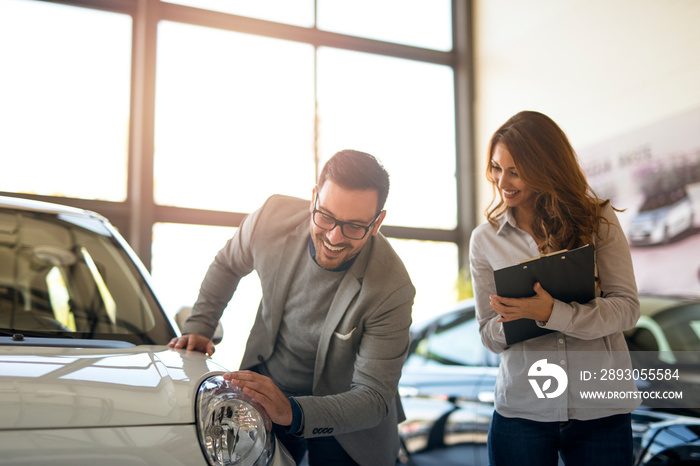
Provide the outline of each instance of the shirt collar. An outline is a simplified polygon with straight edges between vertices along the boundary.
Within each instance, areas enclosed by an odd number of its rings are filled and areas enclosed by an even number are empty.
[[[498,234],[502,234],[506,228],[510,228],[517,229],[517,223],[511,209],[507,208],[503,216],[498,219],[499,225],[497,231]]]

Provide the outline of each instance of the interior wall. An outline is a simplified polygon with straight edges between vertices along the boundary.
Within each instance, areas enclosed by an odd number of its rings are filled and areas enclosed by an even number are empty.
[[[696,0],[527,0],[474,0],[475,78],[475,140],[478,214],[482,212],[491,200],[491,191],[484,181],[485,155],[489,138],[496,129],[511,116],[521,110],[536,110],[549,115],[562,127],[577,150],[695,108],[700,108],[700,2]],[[483,214],[477,220],[483,222]]]

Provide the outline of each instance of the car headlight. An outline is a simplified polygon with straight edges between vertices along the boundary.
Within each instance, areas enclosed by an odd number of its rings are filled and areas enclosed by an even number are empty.
[[[248,466],[257,466],[266,465],[275,452],[275,438],[271,431],[272,423],[263,407],[237,387],[232,385],[220,376],[214,376],[205,380],[199,387],[196,403],[196,423],[201,446],[210,465],[215,466],[225,465]]]

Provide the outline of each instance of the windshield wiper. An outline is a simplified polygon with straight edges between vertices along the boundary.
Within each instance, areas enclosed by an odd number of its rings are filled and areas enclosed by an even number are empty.
[[[69,339],[74,339],[75,337],[70,335],[62,334],[58,334],[54,332],[49,332],[33,330],[2,329],[0,329],[0,335],[13,337],[14,340],[18,341],[22,341],[26,337],[56,338]]]

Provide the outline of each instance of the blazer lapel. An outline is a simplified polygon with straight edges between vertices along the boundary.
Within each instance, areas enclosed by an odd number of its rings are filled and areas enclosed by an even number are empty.
[[[362,281],[367,264],[372,244],[370,240],[365,246],[358,256],[354,263],[347,272],[340,284],[328,312],[321,335],[319,343],[314,372],[314,382],[313,386],[315,387],[319,381],[325,367],[330,340],[335,330],[339,324],[356,295],[361,291]]]
[[[276,338],[284,311],[285,305],[288,295],[289,290],[302,254],[308,254],[308,234],[304,234],[305,230],[308,229],[308,224],[304,223],[299,226],[295,232],[288,235],[285,240],[283,249],[280,252],[278,258],[278,264],[270,285],[270,290],[263,290],[263,296],[268,298],[267,305],[265,306],[268,310],[271,324],[270,333]],[[299,241],[300,235],[305,241]]]

